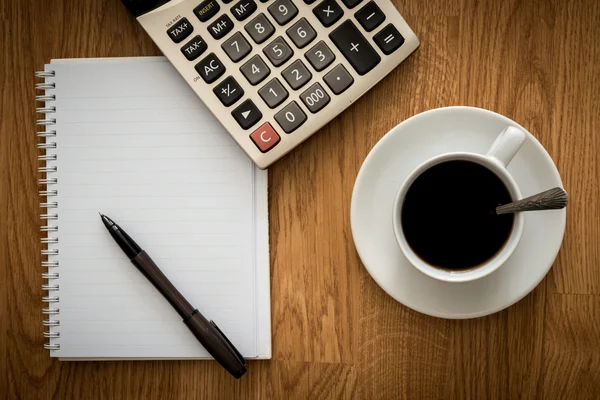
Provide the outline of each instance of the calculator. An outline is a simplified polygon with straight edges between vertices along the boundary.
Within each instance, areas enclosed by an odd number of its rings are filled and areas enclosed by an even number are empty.
[[[419,40],[390,0],[122,0],[162,52],[255,164],[264,170],[304,141],[338,115],[391,71],[418,48]]]

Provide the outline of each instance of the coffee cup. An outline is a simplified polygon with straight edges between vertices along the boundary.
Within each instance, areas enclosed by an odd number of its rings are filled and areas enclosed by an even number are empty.
[[[510,126],[502,131],[485,155],[466,152],[452,152],[439,155],[426,161],[413,170],[399,188],[393,206],[393,229],[398,244],[405,256],[413,266],[423,273],[438,280],[450,282],[467,282],[485,277],[501,267],[517,248],[524,228],[524,215],[520,213],[503,216],[495,215],[491,202],[518,200],[522,198],[518,185],[506,168],[526,140],[526,134],[518,128]]]

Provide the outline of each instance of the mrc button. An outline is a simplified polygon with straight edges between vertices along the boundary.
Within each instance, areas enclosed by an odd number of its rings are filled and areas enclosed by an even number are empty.
[[[201,22],[205,22],[217,14],[220,8],[219,3],[215,0],[207,0],[198,5],[195,9],[194,7],[194,12],[198,18]]]

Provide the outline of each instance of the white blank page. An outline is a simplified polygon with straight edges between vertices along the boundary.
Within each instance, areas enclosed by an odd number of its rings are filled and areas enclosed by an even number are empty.
[[[57,143],[57,161],[47,162],[59,169],[48,177],[58,178],[58,196],[47,199],[58,202],[57,232],[49,235],[59,237],[59,242],[49,246],[59,252],[49,260],[59,260],[59,279],[49,282],[59,285],[59,314],[52,317],[61,323],[50,330],[60,332],[60,337],[51,341],[61,346],[50,354],[61,358],[206,358],[210,356],[191,333],[171,306],[125,256],[102,224],[98,212],[106,214],[122,227],[153,259],[178,290],[209,319],[214,321],[246,358],[270,357],[270,330],[266,172],[258,170],[163,57],[139,59],[54,60],[45,70],[54,70],[56,89],[47,92],[56,95],[56,101],[48,104],[56,107],[55,137],[47,139]]]

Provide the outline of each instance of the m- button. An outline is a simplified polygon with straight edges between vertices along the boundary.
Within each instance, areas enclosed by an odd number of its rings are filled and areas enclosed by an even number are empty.
[[[268,122],[262,125],[255,131],[249,136],[261,152],[265,153],[279,143],[281,139],[279,135],[275,131]]]

